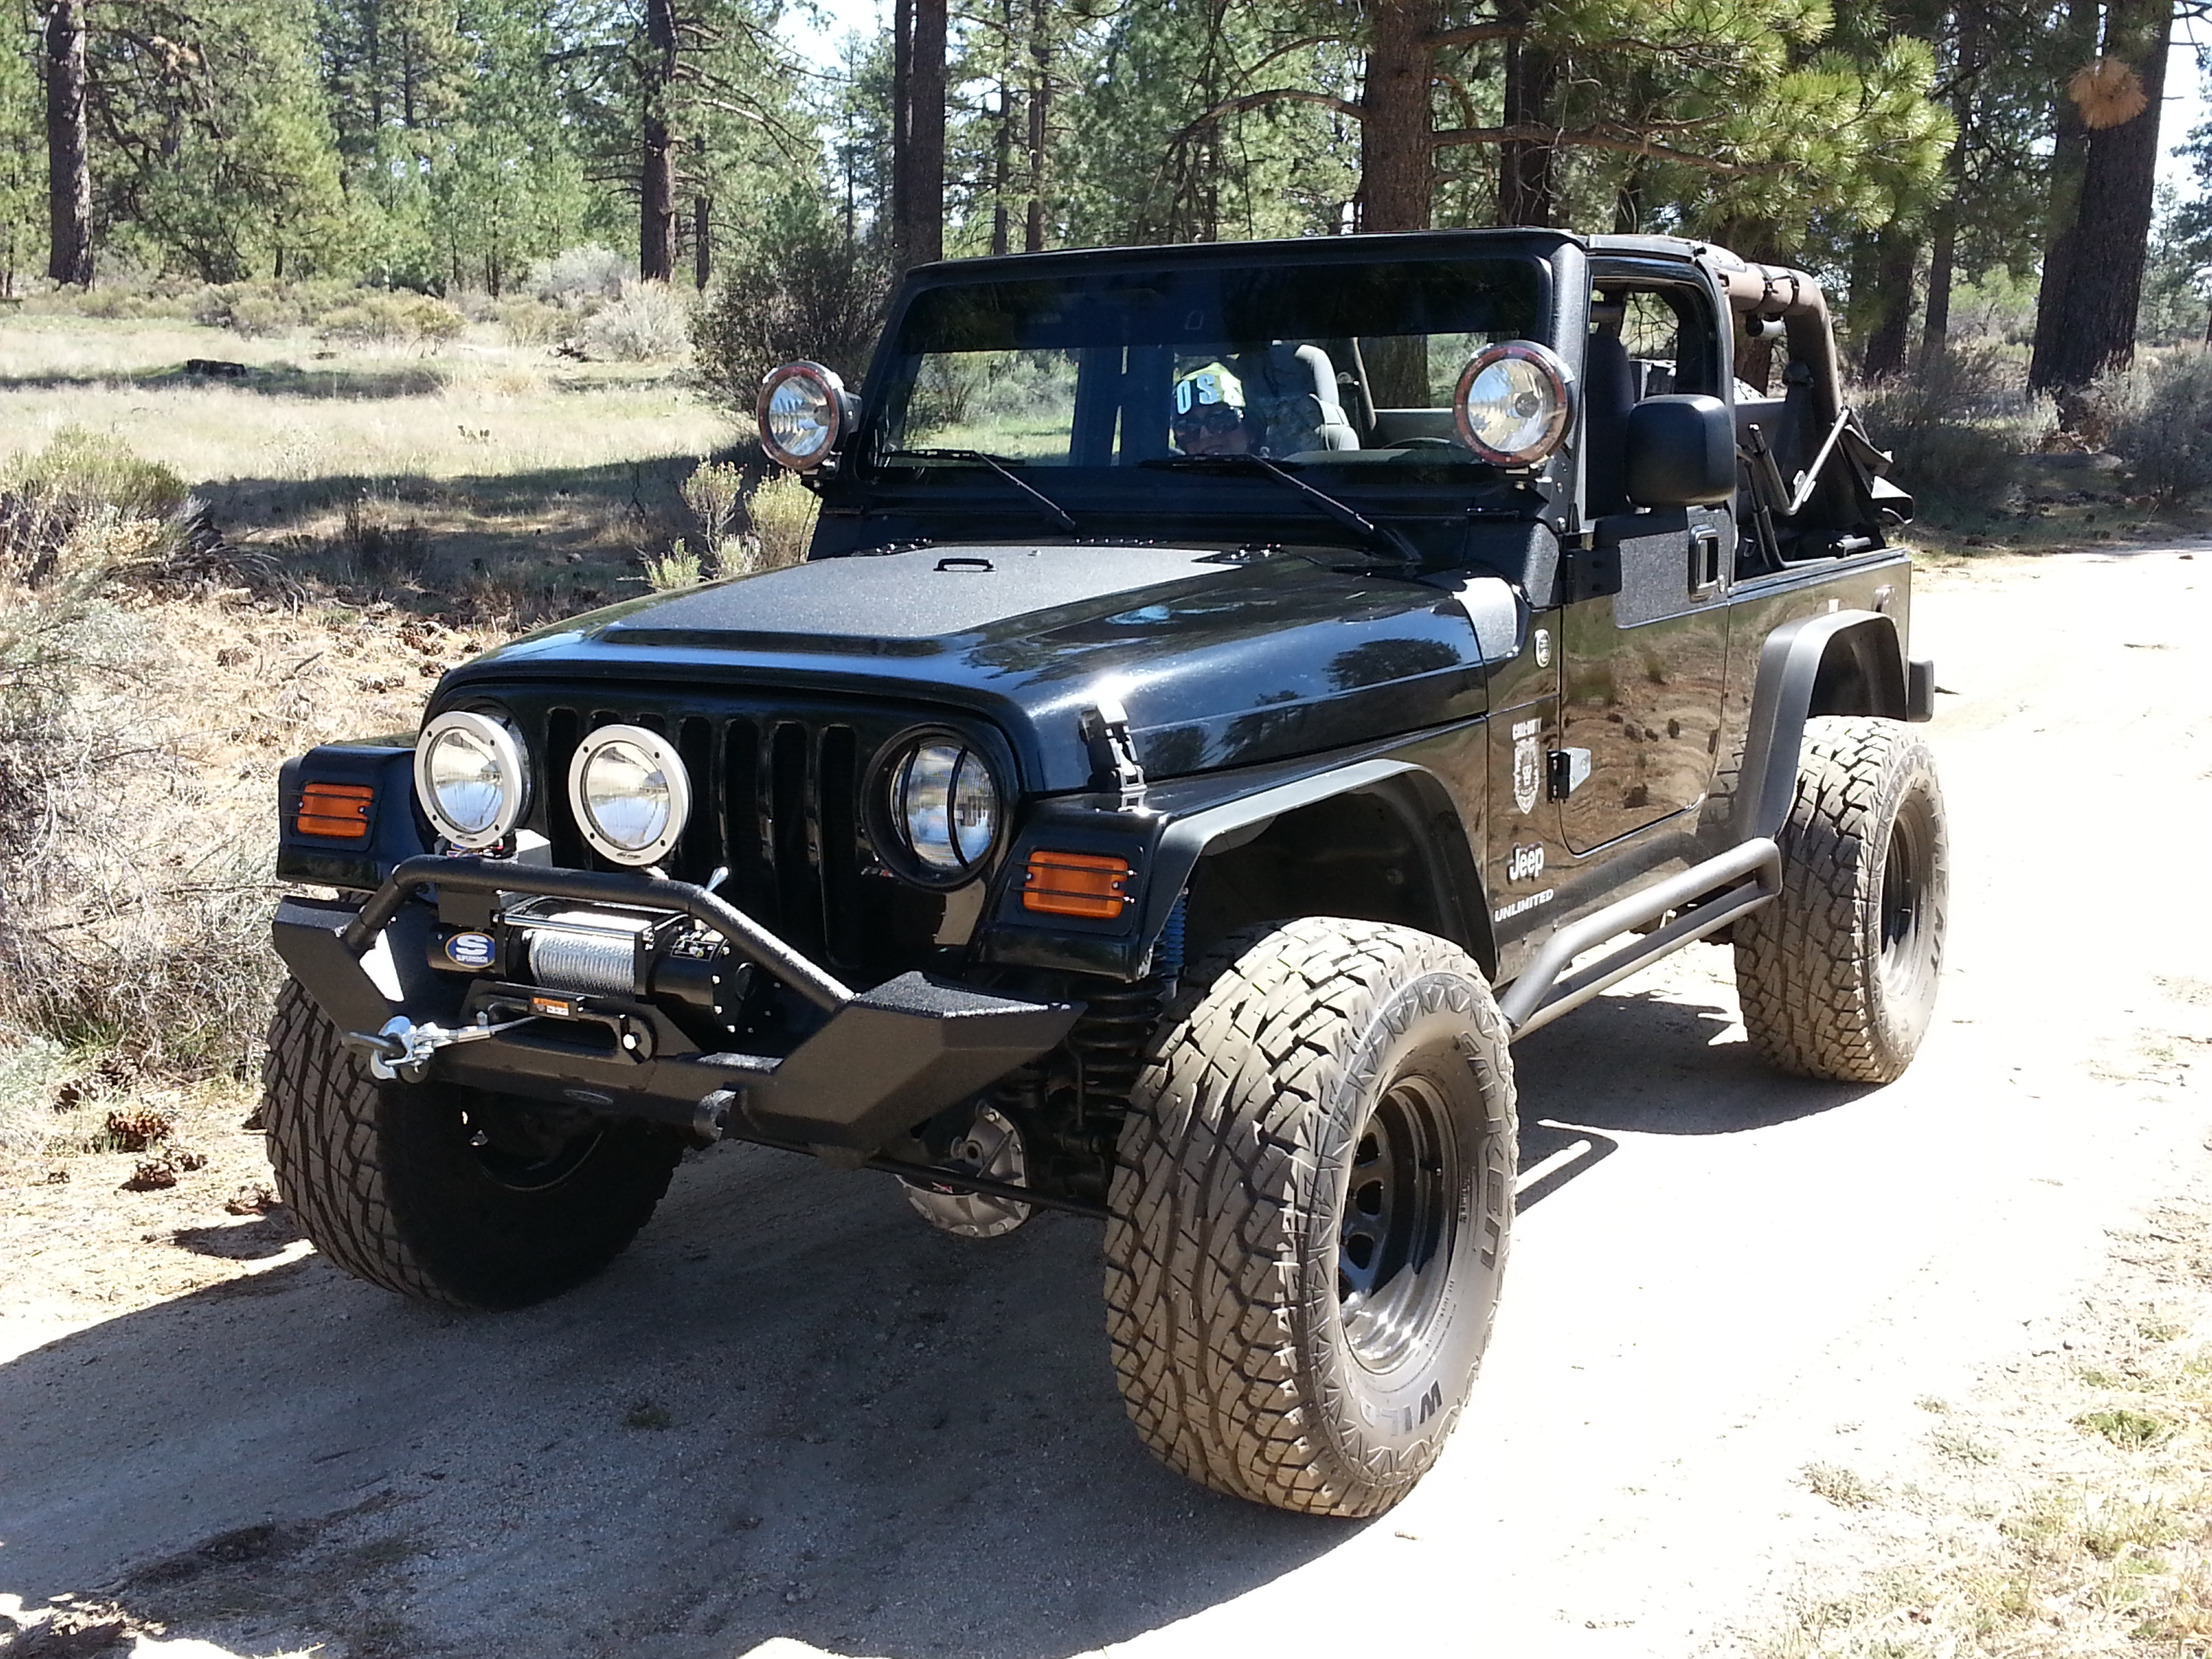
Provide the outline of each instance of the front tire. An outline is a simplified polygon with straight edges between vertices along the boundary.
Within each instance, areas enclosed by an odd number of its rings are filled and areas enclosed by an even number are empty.
[[[1492,1323],[1511,1223],[1516,1137],[1514,1083],[1506,1033],[1480,969],[1455,945],[1401,927],[1318,917],[1234,935],[1194,971],[1135,1091],[1121,1141],[1106,1238],[1109,1328],[1119,1382],[1139,1434],[1166,1465],[1214,1489],[1285,1510],[1348,1517],[1376,1514],[1401,1499],[1435,1460],[1471,1389]]]
[[[1784,886],[1778,898],[1734,923],[1735,975],[1747,1033],[1755,1051],[1771,1066],[1790,1074],[1844,1082],[1887,1084],[1907,1070],[1933,1016],[1947,925],[1948,857],[1944,808],[1931,750],[1915,731],[1893,720],[1826,716],[1808,722],[1792,811],[1780,836]]]
[[[547,1130],[551,1119],[495,1095],[437,1084],[379,1083],[297,982],[288,979],[278,992],[264,1070],[263,1121],[280,1193],[320,1252],[349,1273],[398,1294],[452,1307],[519,1308],[562,1292],[592,1276],[624,1249],[651,1215],[681,1154],[681,1142],[668,1132],[637,1123],[583,1122],[565,1136]]]

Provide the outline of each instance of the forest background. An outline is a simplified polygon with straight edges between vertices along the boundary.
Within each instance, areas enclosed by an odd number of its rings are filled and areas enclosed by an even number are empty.
[[[504,300],[562,253],[596,245],[619,251],[639,280],[708,290],[726,314],[702,334],[702,367],[735,397],[781,348],[854,359],[896,270],[927,258],[1044,247],[1505,224],[1686,234],[1818,270],[1840,296],[1856,371],[1873,380],[1942,356],[1959,331],[2021,347],[2029,389],[2085,388],[2146,341],[2203,339],[2212,309],[2212,140],[2196,135],[2190,189],[2160,194],[2160,122],[2189,8],[2169,0],[896,0],[885,27],[848,32],[831,54],[797,48],[775,0],[9,0],[0,58],[0,296],[45,281],[73,289],[332,283],[388,295]]]

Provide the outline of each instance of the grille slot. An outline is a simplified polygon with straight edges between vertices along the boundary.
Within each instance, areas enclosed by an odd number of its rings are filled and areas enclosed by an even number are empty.
[[[849,718],[743,714],[670,715],[661,711],[546,707],[532,724],[546,766],[540,817],[556,862],[568,867],[617,868],[590,850],[575,823],[567,793],[567,769],[585,732],[614,722],[631,723],[658,732],[675,743],[695,785],[693,817],[665,866],[678,879],[703,883],[721,865],[731,872],[722,895],[817,961],[856,967],[881,952],[886,942],[868,922],[865,868],[870,863],[860,820],[861,771],[866,757],[889,732],[864,731]]]

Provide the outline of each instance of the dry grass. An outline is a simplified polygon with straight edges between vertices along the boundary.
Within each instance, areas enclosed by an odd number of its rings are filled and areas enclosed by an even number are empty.
[[[1765,1659],[1935,1659],[1971,1655],[2075,1659],[2078,1656],[2176,1656],[2212,1654],[2212,1216],[2177,1208],[2160,1212],[2145,1232],[2117,1239],[2120,1295],[2095,1299],[2046,1378],[2005,1384],[1970,1424],[1967,1407],[1923,1401],[1939,1418],[1929,1438],[1938,1463],[1929,1478],[1884,1495],[1853,1479],[1839,1501],[1890,1507],[1852,1523],[1887,1532],[1881,1555],[1894,1565],[1840,1592],[1802,1597],[1791,1624],[1752,1645]],[[1816,1491],[1834,1483],[1834,1470],[1813,1480]]]

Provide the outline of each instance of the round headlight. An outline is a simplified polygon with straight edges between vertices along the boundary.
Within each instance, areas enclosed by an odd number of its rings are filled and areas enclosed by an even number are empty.
[[[526,811],[528,773],[520,743],[508,726],[493,717],[475,712],[453,711],[437,716],[425,726],[416,748],[415,776],[418,799],[433,824],[451,844],[471,851],[499,844],[513,831]]]
[[[829,458],[842,432],[846,414],[846,394],[841,378],[832,370],[811,362],[800,362],[772,370],[763,382],[757,409],[757,423],[763,447],[771,459],[787,469],[804,471],[819,465]]]
[[[890,823],[909,856],[915,875],[940,883],[953,884],[980,870],[997,840],[1001,817],[1000,793],[987,761],[979,751],[949,736],[932,736],[909,744],[889,770],[888,805]]]
[[[1529,466],[1553,452],[1565,436],[1571,412],[1571,379],[1563,361],[1547,347],[1535,342],[1511,341],[1488,347],[1475,356],[1461,375],[1455,398],[1455,422],[1461,440],[1484,459],[1502,466]]]
[[[675,749],[659,734],[638,726],[616,724],[594,730],[579,745],[568,770],[569,800],[579,829],[594,849],[615,862],[636,866],[653,864],[666,855],[684,830],[692,805],[689,776]]]

